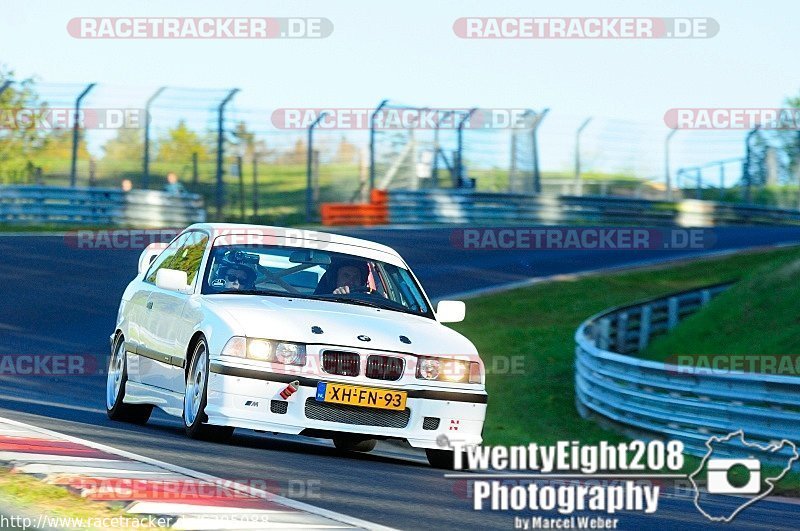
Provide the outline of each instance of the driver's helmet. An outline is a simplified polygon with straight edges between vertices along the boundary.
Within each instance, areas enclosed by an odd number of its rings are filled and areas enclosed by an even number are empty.
[[[211,282],[211,286],[217,288],[224,288],[227,282],[239,281],[239,285],[241,289],[253,289],[257,276],[256,272],[252,266],[244,262],[239,255],[240,253],[228,251],[223,256],[214,274]]]

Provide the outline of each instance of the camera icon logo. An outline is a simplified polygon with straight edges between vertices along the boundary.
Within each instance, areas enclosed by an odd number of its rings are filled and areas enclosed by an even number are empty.
[[[757,459],[730,459],[719,458],[707,460],[707,489],[709,493],[716,494],[758,494],[761,488],[761,462]],[[730,476],[737,473],[747,476],[747,481],[739,486],[734,485]]]

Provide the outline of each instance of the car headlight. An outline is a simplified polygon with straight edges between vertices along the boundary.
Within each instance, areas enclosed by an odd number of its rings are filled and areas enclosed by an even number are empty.
[[[255,360],[279,363],[289,365],[305,366],[306,356],[306,345],[256,338],[248,338],[236,336],[231,338],[222,350],[222,356],[231,356]]]
[[[274,361],[274,344],[270,341],[259,339],[248,339],[247,344],[247,353],[246,357],[252,359],[262,361]]]
[[[438,379],[440,372],[440,363],[438,359],[428,358],[420,358],[418,362],[417,371],[417,377],[428,380],[434,380]]]
[[[420,379],[478,384],[482,383],[481,363],[450,359],[428,358],[419,358],[416,377]]]
[[[227,356],[246,358],[246,339],[243,337],[234,336],[227,342],[222,351],[220,355]]]
[[[459,382],[465,380],[469,371],[469,367],[467,362],[455,360],[448,360],[443,363],[442,378],[448,381]]]
[[[278,362],[291,365],[305,365],[305,347],[306,346],[294,343],[277,343],[275,347],[275,356]]]

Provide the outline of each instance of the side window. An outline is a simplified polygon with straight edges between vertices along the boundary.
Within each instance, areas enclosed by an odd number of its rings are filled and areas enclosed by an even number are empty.
[[[208,240],[208,236],[200,232],[190,232],[188,238],[177,253],[170,262],[169,268],[186,272],[189,285],[192,285],[199,271],[202,259]]]
[[[145,277],[145,281],[154,284],[156,279],[157,271],[162,268],[171,268],[170,265],[172,261],[177,255],[180,249],[190,236],[193,233],[188,233],[182,235],[168,246],[155,260],[152,264]]]

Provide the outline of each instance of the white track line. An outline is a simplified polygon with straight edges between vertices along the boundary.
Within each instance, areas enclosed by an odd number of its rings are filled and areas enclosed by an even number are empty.
[[[4,417],[0,417],[0,423],[28,429],[34,432],[76,443],[132,460],[152,465],[196,479],[222,485],[231,489],[286,506],[290,508],[326,518],[352,526],[379,531],[393,531],[394,528],[384,526],[287,498],[264,491],[193,470],[129,452],[84,439],[64,434]],[[27,454],[31,456],[35,454]]]

